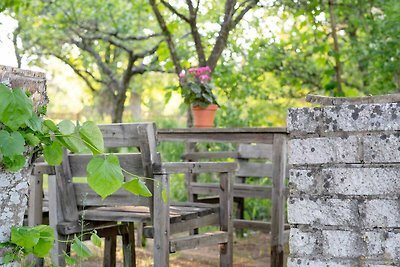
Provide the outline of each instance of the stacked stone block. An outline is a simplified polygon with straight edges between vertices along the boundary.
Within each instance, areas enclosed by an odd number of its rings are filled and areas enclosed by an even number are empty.
[[[288,220],[291,225],[290,240],[290,255],[287,266],[327,267],[346,266],[400,266],[400,103],[389,103],[385,104],[369,104],[330,106],[314,108],[289,109],[288,122],[289,135],[290,193],[288,203]]]

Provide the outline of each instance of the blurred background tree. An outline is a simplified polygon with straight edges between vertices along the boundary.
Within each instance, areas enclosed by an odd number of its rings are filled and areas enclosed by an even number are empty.
[[[16,48],[16,61],[23,65],[39,66],[49,73],[48,91],[50,96],[49,115],[74,118],[84,117],[102,122],[156,121],[159,128],[173,128],[186,126],[186,108],[176,88],[179,84],[177,76],[181,70],[193,66],[213,66],[213,79],[221,108],[216,117],[217,127],[241,127],[284,126],[287,108],[308,105],[302,101],[307,93],[336,96],[353,96],[398,93],[400,89],[400,0],[231,0],[222,1],[202,0],[171,1],[157,0],[67,0],[63,1],[41,0],[7,0],[0,2],[1,15],[14,17],[19,22],[10,41]],[[183,151],[183,144],[161,144],[161,150],[166,160],[178,160]],[[182,179],[172,187],[177,198],[184,198]],[[253,205],[250,213],[254,213],[258,206]]]

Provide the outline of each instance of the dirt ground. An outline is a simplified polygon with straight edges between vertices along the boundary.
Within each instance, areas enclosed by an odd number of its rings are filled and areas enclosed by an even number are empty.
[[[234,266],[241,267],[262,267],[269,266],[270,262],[270,248],[269,235],[254,232],[247,235],[247,237],[239,238],[235,237],[234,246]],[[188,266],[193,267],[210,267],[219,266],[219,261],[218,246],[212,246],[178,252],[170,255],[170,266],[177,267],[184,267]],[[148,267],[152,266],[152,244],[149,239],[146,248],[136,248],[137,267]],[[102,266],[102,251],[98,248],[95,252],[95,256],[85,261],[81,266],[90,267],[98,267]],[[122,267],[122,251],[119,249],[117,253],[118,262],[117,266]]]

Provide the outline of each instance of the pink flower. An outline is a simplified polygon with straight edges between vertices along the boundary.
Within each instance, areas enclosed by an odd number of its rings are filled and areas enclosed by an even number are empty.
[[[190,73],[195,73],[196,72],[196,68],[189,68],[188,71]]]
[[[184,70],[182,70],[179,74],[179,78],[184,78],[186,74]]]
[[[199,79],[202,83],[207,82],[208,82],[212,79],[211,78],[208,74],[203,74],[198,77]]]

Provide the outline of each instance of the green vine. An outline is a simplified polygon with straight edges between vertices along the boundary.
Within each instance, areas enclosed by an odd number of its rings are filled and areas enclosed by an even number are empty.
[[[12,172],[17,172],[23,169],[29,160],[42,153],[46,162],[50,165],[55,166],[61,164],[63,157],[63,148],[67,149],[74,153],[91,153],[92,157],[87,166],[87,180],[90,187],[104,199],[122,187],[126,190],[134,194],[146,197],[153,196],[141,178],[121,168],[118,157],[112,154],[105,153],[102,133],[96,124],[91,121],[75,124],[69,120],[64,120],[57,124],[50,120],[43,120],[40,115],[46,110],[46,106],[38,107],[36,113],[29,93],[20,88],[13,89],[0,83],[0,169]],[[8,251],[4,257],[4,262],[10,262],[31,253],[39,257],[43,257],[48,254],[51,249],[54,240],[53,229],[48,226],[41,225],[36,227],[13,227],[11,231],[11,241],[0,244],[2,248],[7,247]],[[86,257],[91,255],[90,251],[76,235],[70,247],[80,257]],[[92,243],[99,245],[99,238],[94,231],[91,236]],[[124,172],[134,177],[130,181],[124,182]],[[74,259],[67,255],[66,260],[73,264]],[[164,201],[166,199],[165,188],[162,193]]]

